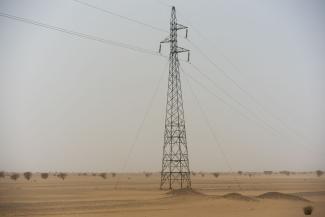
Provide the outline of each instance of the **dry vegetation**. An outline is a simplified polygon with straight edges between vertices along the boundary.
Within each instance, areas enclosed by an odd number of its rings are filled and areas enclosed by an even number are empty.
[[[13,173],[13,175],[12,173],[10,177],[11,179],[16,181],[19,177],[20,176],[19,173]]]
[[[30,180],[32,176],[32,173],[30,172],[26,172],[23,174],[26,180]]]
[[[280,174],[289,176],[290,175],[290,171],[289,171],[283,170],[285,171],[281,171],[279,172]]]
[[[0,171],[0,178],[5,178],[5,172],[4,171]]]
[[[57,177],[62,179],[63,181],[67,176],[67,174],[65,173],[61,173],[63,172],[59,173],[58,172]]]
[[[214,172],[213,175],[215,178],[218,178],[220,174],[216,172]]]
[[[49,177],[49,173],[41,173],[41,178],[43,179],[47,179]]]
[[[116,173],[112,172],[111,175],[113,178],[116,177]]]
[[[103,172],[104,173],[101,173],[98,175],[104,179],[108,178],[107,177],[107,174]]]
[[[144,173],[146,178],[150,177],[152,174],[153,173],[144,172],[146,173]]]
[[[316,173],[319,178],[321,176],[325,173],[323,171],[319,170],[317,170]]]
[[[303,208],[304,214],[307,215],[311,215],[313,210],[313,207],[311,206],[307,206]]]

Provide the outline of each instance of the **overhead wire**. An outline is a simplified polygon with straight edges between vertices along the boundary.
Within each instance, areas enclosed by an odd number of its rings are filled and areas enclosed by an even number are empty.
[[[125,172],[125,170],[126,168],[132,153],[135,146],[138,141],[140,135],[147,117],[150,111],[157,94],[162,82],[168,63],[167,61],[164,66],[158,81],[153,92],[153,94],[150,99],[148,104],[146,107],[144,115],[136,131],[135,136],[132,142],[128,151],[127,157],[125,159],[122,166],[121,173]],[[119,176],[116,182],[114,187],[116,190],[120,182],[120,178]]]
[[[77,3],[81,4],[87,7],[100,11],[110,15],[115,16],[128,21],[144,26],[152,29],[158,31],[166,33],[170,33],[168,31],[159,27],[149,24],[143,22],[133,18],[127,17],[129,16],[122,15],[112,11],[113,10],[104,9],[95,5],[83,1],[77,0],[71,0]]]
[[[232,166],[227,156],[222,147],[221,143],[216,135],[216,134],[213,129],[212,125],[209,120],[209,119],[204,110],[201,104],[190,83],[187,76],[184,76],[187,84],[191,93],[192,97],[195,101],[197,103],[195,103],[198,107],[208,128],[214,140],[215,144],[217,144],[218,147],[230,172],[233,173],[234,173],[233,167]],[[234,179],[238,186],[241,191],[242,189],[239,181],[234,177]],[[182,72],[183,72],[184,75],[184,70],[180,67]]]
[[[75,36],[81,38],[90,40],[102,43],[108,45],[119,47],[131,50],[137,52],[143,53],[155,56],[165,57],[167,57],[157,52],[144,48],[121,42],[103,38],[92,35],[82,33],[67,29],[52,25],[51,25],[23,17],[16,16],[9,14],[1,12],[0,11],[0,16],[3,17],[13,20],[36,26],[56,31]]]
[[[205,53],[191,40],[188,39],[189,43],[204,57],[220,72],[229,80],[243,93],[250,99],[250,101],[254,103],[263,111],[279,123],[285,128],[289,131],[290,131],[297,137],[301,139],[303,138],[302,135],[291,127],[280,118],[272,113],[267,109],[253,96],[245,89],[234,79],[230,76],[219,66]],[[228,58],[224,58],[232,65],[234,69],[240,72],[238,68],[233,63],[229,62]]]
[[[292,133],[298,138],[305,140],[301,133],[294,129],[290,126],[284,121],[268,109],[266,107],[244,88],[233,78],[227,73],[219,66],[204,52],[191,40],[187,37],[187,41],[204,57],[226,78],[232,82],[239,90],[249,98],[251,102],[255,103],[259,108],[261,110],[267,114],[283,126],[284,128]],[[190,21],[183,16],[182,15],[182,19],[186,20],[190,25],[191,29],[192,29],[205,41],[209,41],[212,46],[214,47],[214,49],[218,51],[218,50],[212,41],[198,30]],[[225,55],[220,51],[219,52],[224,59],[238,72],[242,74],[238,67]],[[182,11],[179,11],[180,14],[183,14]]]
[[[217,85],[217,83],[195,65],[191,63],[192,64],[188,64],[191,66],[204,77],[208,80],[218,89],[234,102],[242,108],[247,112],[251,114],[254,118],[262,123],[267,127],[279,134],[281,134],[281,132],[275,128],[266,121],[260,117],[254,112],[252,111],[246,106],[230,94],[223,88]]]

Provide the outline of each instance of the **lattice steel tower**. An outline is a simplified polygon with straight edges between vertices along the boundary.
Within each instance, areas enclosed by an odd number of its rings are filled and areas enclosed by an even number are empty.
[[[163,154],[160,189],[167,188],[171,189],[184,188],[191,188],[191,184],[189,164],[184,114],[181,84],[179,69],[180,65],[178,57],[178,53],[185,52],[188,54],[187,58],[189,59],[189,50],[182,48],[177,45],[177,31],[182,29],[186,30],[186,36],[187,38],[188,27],[182,25],[177,23],[175,7],[172,7],[170,23],[170,36],[168,37],[160,43],[159,52],[161,51],[161,43],[170,43],[169,66],[168,88],[167,93],[167,100],[165,122],[165,124]]]

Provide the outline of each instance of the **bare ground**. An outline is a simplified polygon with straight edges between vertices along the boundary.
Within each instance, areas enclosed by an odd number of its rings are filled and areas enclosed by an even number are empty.
[[[182,216],[194,217],[199,216],[222,216],[226,217],[245,216],[259,217],[272,216],[304,216],[302,208],[311,204],[314,208],[313,216],[325,216],[325,177],[317,178],[315,174],[277,175],[267,175],[258,174],[250,178],[248,176],[229,174],[222,174],[217,178],[208,173],[203,177],[197,175],[191,178],[194,191],[175,191],[171,192],[159,190],[159,174],[148,177],[141,173],[136,174],[118,174],[116,178],[108,175],[106,180],[96,176],[79,176],[70,173],[64,181],[51,175],[48,179],[44,180],[35,174],[29,182],[21,177],[15,182],[8,177],[0,179],[0,216],[43,216],[64,217],[80,216],[84,217],[125,216],[145,217]],[[119,183],[115,189],[118,179]]]

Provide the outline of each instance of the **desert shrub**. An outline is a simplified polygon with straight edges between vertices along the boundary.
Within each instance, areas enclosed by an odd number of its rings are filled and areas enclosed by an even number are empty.
[[[0,171],[0,178],[5,178],[5,172],[4,171]]]
[[[106,179],[107,175],[106,173],[101,173],[98,175],[104,179]]]
[[[311,215],[313,210],[313,207],[311,206],[307,206],[303,208],[304,214],[307,215]]]
[[[213,176],[216,178],[218,178],[220,174],[216,172],[212,174],[214,175]]]
[[[47,179],[49,175],[49,173],[41,173],[41,178],[43,179]]]
[[[242,175],[244,173],[241,171],[236,172],[240,175]]]
[[[88,176],[88,174],[86,173],[81,174],[84,176]]]
[[[13,173],[13,175],[12,173],[10,177],[11,179],[16,181],[19,177],[20,175],[17,173]]]
[[[201,172],[200,173],[201,177],[204,177],[205,175],[205,173]]]
[[[279,172],[280,174],[289,176],[290,175],[290,171],[288,171],[284,170],[286,171],[281,171]]]
[[[264,174],[267,175],[272,175],[273,173],[273,171],[264,171]]]
[[[57,174],[57,177],[62,179],[63,180],[68,176],[66,175],[68,174],[64,173],[61,172]]]
[[[191,174],[194,176],[196,176],[196,172],[192,171]]]
[[[24,175],[25,179],[30,180],[32,176],[32,173],[30,172],[26,172],[22,175]]]
[[[251,172],[250,174],[249,172],[248,175],[251,179],[252,175]]]
[[[316,173],[319,178],[321,176],[325,173],[323,171],[319,170],[317,170]]]
[[[151,176],[153,174],[151,173],[145,173],[145,177],[147,177],[147,178]]]
[[[112,177],[116,177],[116,173],[112,172],[111,175]]]
[[[96,173],[92,173],[92,176],[97,176],[97,174]]]

